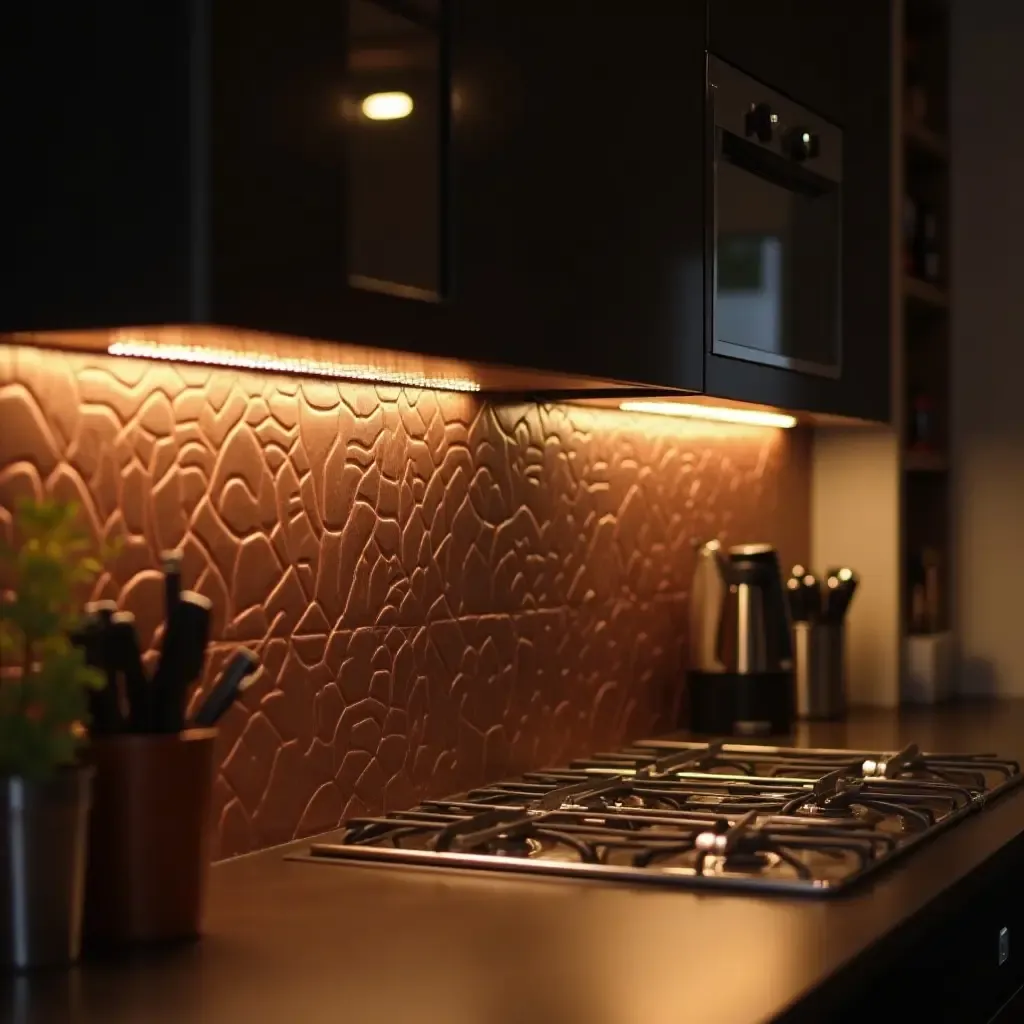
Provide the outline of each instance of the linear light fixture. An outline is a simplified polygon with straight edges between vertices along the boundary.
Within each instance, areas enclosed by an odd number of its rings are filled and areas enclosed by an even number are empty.
[[[757,410],[689,403],[678,403],[665,401],[635,400],[622,402],[619,407],[622,411],[654,414],[754,426],[782,428],[788,429],[797,425],[797,419],[790,415]]]
[[[396,370],[368,365],[353,365],[303,358],[295,358],[247,353],[196,345],[168,344],[136,340],[112,342],[107,348],[110,355],[207,365],[240,369],[352,380],[369,383],[382,383],[410,387],[460,392],[475,392],[481,389],[477,382],[467,378],[431,375],[415,371]]]

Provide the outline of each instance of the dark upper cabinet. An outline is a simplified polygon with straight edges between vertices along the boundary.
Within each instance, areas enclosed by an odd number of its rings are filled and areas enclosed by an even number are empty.
[[[826,0],[709,0],[709,49],[715,54],[800,104],[828,118],[842,120],[844,113],[844,69],[849,24],[859,13],[860,5]]]
[[[211,0],[207,130],[209,187],[209,306],[212,321],[322,338],[430,351],[442,343],[448,297],[450,250],[446,233],[448,106],[445,21],[439,1],[301,0],[283,6],[266,0]]]
[[[634,382],[697,390],[702,388],[704,204],[703,108],[706,31],[704,4],[638,0],[620,4],[570,2],[524,3],[519,0],[463,0],[455,5],[452,48],[455,73],[454,208],[456,259],[451,294],[482,345],[527,364]]]
[[[888,413],[889,92],[888,3],[866,0],[841,16],[816,0],[592,3],[473,0],[183,0],[159,5],[110,0],[49,17],[43,4],[20,4],[3,16],[9,56],[2,66],[8,185],[0,199],[5,235],[0,332],[174,324],[237,327],[430,356],[442,356],[810,410],[883,419]],[[706,85],[708,50],[744,78],[751,103],[769,93],[843,132],[838,176],[832,154],[779,177],[779,153],[758,156],[742,122],[724,150]],[[779,343],[744,327],[743,301],[716,302],[718,278],[739,297],[771,276],[771,234],[779,236],[799,327]],[[822,238],[835,240],[842,288],[815,254]]]
[[[709,117],[709,229],[705,383],[707,394],[801,410],[886,421],[890,414],[891,203],[890,10],[886,0],[866,0],[858,5],[822,4],[807,0],[710,0]]]
[[[515,0],[217,0],[149,5],[110,0],[49,19],[39,5],[21,5],[8,27],[15,43],[4,112],[9,151],[18,154],[16,187],[4,191],[10,273],[0,307],[0,330],[44,330],[162,324],[223,325],[695,390],[702,386],[702,108],[705,15],[701,3],[680,14],[654,0],[598,12],[580,3],[523,4]]]
[[[217,325],[423,351],[443,348],[450,260],[446,205],[449,125],[445,25],[438,1],[300,0],[283,5],[266,0],[215,0],[146,4],[109,0],[101,4],[72,5],[56,19],[37,5],[22,5],[7,18],[11,83],[3,106],[15,181],[2,200],[10,270],[0,305],[0,330],[44,330],[170,324]]]

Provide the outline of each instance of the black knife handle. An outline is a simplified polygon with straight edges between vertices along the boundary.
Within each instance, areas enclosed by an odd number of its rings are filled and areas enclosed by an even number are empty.
[[[181,570],[183,558],[182,553],[178,551],[165,551],[160,554],[164,575],[165,597],[165,617],[168,622],[180,599],[181,589]]]
[[[153,728],[159,732],[178,732],[184,727],[184,714],[188,689],[201,673],[209,634],[211,602],[201,595],[187,591],[182,593],[169,618],[163,640],[160,660],[153,682],[154,713]]]
[[[72,643],[83,650],[86,664],[104,673],[105,683],[101,689],[89,691],[87,700],[90,719],[89,731],[92,736],[107,735],[121,731],[123,724],[116,679],[117,671],[112,659],[110,623],[116,612],[116,604],[110,601],[92,603],[86,606],[87,617],[82,627],[71,635]]]
[[[134,616],[128,612],[119,612],[114,616],[109,629],[111,638],[112,659],[123,678],[128,707],[128,730],[135,733],[150,732],[152,715],[151,688],[143,667],[141,651],[135,626]]]
[[[260,666],[258,657],[247,648],[240,648],[233,656],[193,718],[193,725],[206,727],[215,725],[234,702],[237,697],[252,681]]]

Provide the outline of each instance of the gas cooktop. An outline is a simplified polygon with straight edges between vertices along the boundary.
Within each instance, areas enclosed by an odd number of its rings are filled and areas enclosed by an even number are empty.
[[[915,744],[891,752],[644,740],[615,753],[601,753],[563,767],[540,770],[444,799],[426,801],[411,810],[347,821],[340,841],[312,843],[307,857],[320,861],[412,864],[647,883],[696,888],[715,887],[823,895],[836,893],[982,807],[987,801],[1021,781],[1019,764],[990,754],[922,753]]]

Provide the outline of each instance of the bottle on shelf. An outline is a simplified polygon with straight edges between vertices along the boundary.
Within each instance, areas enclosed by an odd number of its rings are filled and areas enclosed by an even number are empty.
[[[918,206],[912,195],[906,194],[904,198],[902,227],[904,272],[909,275],[916,275],[916,248],[918,233]]]
[[[908,38],[905,43],[904,61],[905,75],[904,116],[911,123],[924,125],[928,116],[928,95],[921,69],[922,49],[919,39]]]
[[[934,404],[931,397],[926,393],[921,392],[914,395],[910,404],[910,420],[908,432],[908,449],[919,452],[927,452],[935,450],[935,415]]]
[[[939,234],[938,215],[932,207],[922,207],[919,211],[916,262],[916,275],[931,283],[939,283],[942,277],[942,263],[939,245]]]
[[[941,563],[941,553],[935,548],[926,547],[911,556],[908,574],[908,583],[910,587],[910,633],[929,634],[939,632],[942,628],[941,583],[940,575]]]

